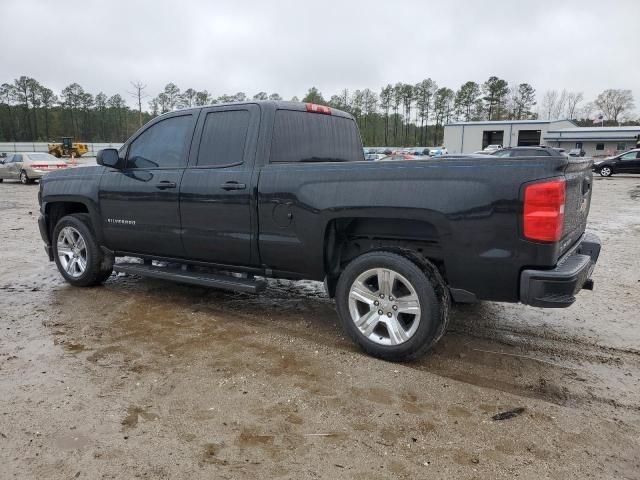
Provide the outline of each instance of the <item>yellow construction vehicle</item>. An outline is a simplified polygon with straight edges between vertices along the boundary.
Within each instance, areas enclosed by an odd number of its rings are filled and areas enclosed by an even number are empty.
[[[58,158],[65,157],[70,157],[73,155],[76,159],[88,152],[88,148],[86,144],[82,143],[73,143],[73,137],[62,137],[62,143],[52,143],[48,144],[48,153]]]

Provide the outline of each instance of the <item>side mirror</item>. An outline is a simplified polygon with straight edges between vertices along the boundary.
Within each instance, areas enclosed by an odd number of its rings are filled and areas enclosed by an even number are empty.
[[[96,161],[98,165],[114,168],[119,168],[120,159],[119,157],[118,150],[111,148],[101,150],[97,152]]]

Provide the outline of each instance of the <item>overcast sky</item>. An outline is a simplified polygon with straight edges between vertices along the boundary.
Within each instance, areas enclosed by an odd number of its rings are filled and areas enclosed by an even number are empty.
[[[259,91],[276,92],[287,98],[303,95],[310,86],[317,86],[326,98],[342,89],[371,88],[378,92],[383,84],[399,82],[415,83],[429,76],[440,85],[456,89],[467,80],[482,82],[494,74],[512,83],[529,82],[537,91],[539,101],[546,89],[583,91],[588,101],[607,88],[632,89],[637,107],[640,103],[640,0],[585,0],[403,1],[399,0],[337,1],[166,1],[58,1],[0,0],[0,18],[3,28],[0,43],[0,84],[22,75],[31,76],[58,92],[74,80],[92,93],[123,94],[131,90],[129,81],[140,80],[148,85],[147,92],[153,96],[171,80],[181,88],[206,89],[215,96],[243,91],[250,95]]]

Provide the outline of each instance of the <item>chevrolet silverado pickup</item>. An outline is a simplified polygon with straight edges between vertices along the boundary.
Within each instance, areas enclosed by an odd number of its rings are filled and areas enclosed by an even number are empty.
[[[592,189],[591,161],[559,155],[511,158],[450,156],[393,162],[366,162],[357,125],[352,115],[324,106],[286,102],[251,102],[208,106],[177,111],[157,117],[137,131],[119,150],[105,149],[97,155],[97,165],[51,172],[40,181],[40,230],[47,253],[67,282],[80,287],[101,284],[115,271],[224,289],[257,293],[267,286],[267,277],[324,281],[328,295],[334,297],[343,329],[367,353],[390,360],[412,359],[428,351],[445,332],[451,301],[467,303],[483,300],[517,302],[540,307],[568,307],[581,289],[594,286],[590,277],[601,249],[598,237],[585,231]]]

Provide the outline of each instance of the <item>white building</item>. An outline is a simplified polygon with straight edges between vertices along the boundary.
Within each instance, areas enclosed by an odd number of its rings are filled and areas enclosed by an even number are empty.
[[[444,145],[450,154],[463,153],[471,153],[484,149],[487,145],[496,144],[506,147],[540,145],[545,145],[562,148],[568,151],[575,148],[580,148],[589,156],[597,157],[613,155],[619,152],[635,148],[640,136],[640,126],[616,127],[580,127],[570,120],[559,120],[555,121],[541,120],[507,120],[503,121],[484,121],[456,122],[445,125],[444,130]]]
[[[550,121],[546,120],[507,120],[503,121],[476,121],[451,123],[444,126],[444,145],[450,154],[461,153],[472,153],[484,149],[487,145],[498,144],[505,147],[538,145],[543,144],[543,139],[548,132],[568,128],[577,128],[576,124],[569,120]]]
[[[637,143],[640,139],[640,126],[624,126],[620,127],[579,127],[554,129],[549,129],[543,136],[544,144],[569,150],[575,148],[581,148],[586,154],[586,156],[598,157],[603,156],[610,156],[636,147]]]

